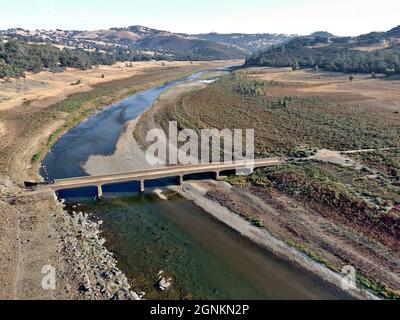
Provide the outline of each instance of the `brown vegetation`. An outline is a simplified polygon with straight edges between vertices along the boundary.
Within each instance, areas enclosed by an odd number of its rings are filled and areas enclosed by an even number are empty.
[[[179,128],[231,128],[255,128],[256,155],[263,156],[274,154],[295,156],[314,149],[352,150],[395,147],[392,151],[380,151],[369,153],[352,154],[355,162],[350,162],[344,167],[317,161],[292,163],[278,168],[260,169],[248,178],[230,177],[228,181],[237,187],[229,192],[224,192],[218,187],[209,191],[207,195],[260,227],[265,227],[317,260],[336,270],[340,270],[343,265],[352,264],[358,269],[360,282],[386,297],[393,297],[400,292],[400,283],[398,269],[400,258],[398,249],[400,242],[400,218],[398,206],[400,200],[398,150],[400,143],[400,129],[398,80],[394,78],[384,79],[357,76],[351,84],[345,75],[308,71],[291,71],[287,69],[252,68],[239,71],[201,90],[185,94],[172,100],[158,102],[155,123],[166,129],[170,120],[177,120]]]

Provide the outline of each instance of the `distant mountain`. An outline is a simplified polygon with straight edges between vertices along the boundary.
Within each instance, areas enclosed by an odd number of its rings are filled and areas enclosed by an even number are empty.
[[[140,48],[161,51],[166,51],[179,52],[197,56],[208,56],[218,59],[222,57],[237,58],[242,58],[254,52],[268,48],[274,45],[280,44],[294,37],[282,34],[242,34],[238,33],[230,34],[220,34],[216,33],[198,34],[173,33],[166,31],[162,31],[141,26],[132,26],[127,28],[113,28],[109,30],[104,30],[84,32],[77,34],[74,38],[84,40],[93,40],[109,42],[116,44],[137,44]]]
[[[333,71],[374,73],[383,73],[387,74],[400,73],[400,26],[385,32],[373,32],[355,37],[336,37],[324,32],[316,32],[309,36],[298,37],[290,40],[283,44],[269,49],[262,53],[257,53],[247,60],[247,65],[253,65],[283,67],[291,66],[296,70],[298,67],[317,68]]]
[[[400,25],[386,32],[385,33],[386,36],[389,37],[395,37],[400,38]]]
[[[195,60],[230,59],[245,58],[253,53],[282,43],[292,38],[293,36],[274,34],[219,34],[215,33],[194,35],[181,33],[174,33],[150,28],[143,26],[132,26],[125,28],[113,28],[106,30],[80,31],[69,31],[59,30],[51,31],[41,30],[29,31],[21,29],[12,29],[2,32],[6,35],[18,36],[32,42],[37,42],[50,41],[56,44],[88,50],[107,51],[118,49],[119,51],[124,50],[136,50],[149,53],[167,55],[174,59]]]
[[[183,34],[178,34],[149,28],[142,26],[132,26],[127,28],[114,28],[107,30],[86,31],[76,34],[73,38],[83,41],[95,41],[99,43],[107,44],[131,46],[135,46],[143,50],[164,53],[169,53],[180,59],[208,60],[213,59],[231,59],[244,58],[249,53],[238,47],[228,44],[199,38],[194,36]]]
[[[201,39],[219,42],[234,45],[245,50],[248,53],[256,52],[262,50],[264,50],[287,41],[295,37],[294,35],[276,34],[270,34],[266,33],[262,34],[246,34],[236,33],[228,34],[209,33],[205,34],[192,35]]]
[[[386,41],[384,42],[389,41],[389,42],[394,40],[397,41],[396,39],[400,39],[400,26],[398,26],[386,32],[373,32],[356,37],[356,40],[360,42],[369,43],[381,42]]]

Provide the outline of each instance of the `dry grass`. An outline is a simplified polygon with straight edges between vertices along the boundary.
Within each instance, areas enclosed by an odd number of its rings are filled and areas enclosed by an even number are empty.
[[[354,48],[354,50],[362,51],[366,52],[370,52],[382,49],[385,49],[389,47],[390,45],[389,41],[384,43],[379,43],[368,46],[362,46]]]
[[[357,75],[351,84],[347,75],[335,73],[266,68],[250,68],[239,71],[240,75],[230,76],[201,90],[184,94],[169,101],[160,101],[156,106],[155,124],[166,128],[169,120],[177,120],[179,128],[231,128],[254,128],[257,155],[288,154],[300,148],[346,150],[394,147],[400,147],[400,116],[396,111],[400,110],[400,81],[395,78],[373,78],[367,75]],[[360,273],[392,290],[378,288],[377,292],[392,298],[392,291],[399,292],[400,280],[392,268],[399,260],[398,244],[400,240],[398,211],[394,207],[399,201],[398,152],[381,152],[373,157],[363,153],[363,159],[356,159],[390,176],[373,177],[369,171],[315,161],[308,163],[289,164],[282,167],[259,170],[250,178],[231,181],[240,187],[238,194],[245,192],[262,199],[271,208],[258,210],[252,201],[241,200],[230,192],[223,194],[214,193],[214,198],[238,213],[258,222],[270,229],[276,224],[276,233],[305,248],[308,254],[319,256],[339,270],[345,264],[353,264]],[[348,165],[345,159],[335,157],[338,163]],[[322,155],[329,158],[335,155],[325,151]]]
[[[46,101],[54,102],[64,100],[69,94],[91,90],[94,85],[107,82],[114,80],[126,78],[145,73],[149,69],[170,67],[197,66],[204,65],[204,62],[193,62],[193,65],[188,62],[169,62],[151,61],[149,62],[136,62],[132,63],[133,67],[127,66],[131,63],[120,63],[110,66],[99,66],[89,70],[68,69],[67,71],[59,73],[46,72],[42,72],[35,74],[27,74],[26,78],[7,80],[0,80],[0,110],[4,110],[16,107],[22,104],[28,105],[42,103]],[[70,85],[77,82],[79,79],[81,83],[78,85]]]
[[[249,77],[255,79],[265,81],[276,81],[291,85],[292,90],[284,90],[286,95],[299,95],[303,96],[310,95],[322,95],[331,96],[338,99],[342,98],[378,114],[383,112],[385,117],[400,119],[399,114],[393,112],[400,111],[400,89],[398,77],[378,78],[372,78],[371,75],[359,74],[355,75],[355,79],[351,84],[348,77],[349,76],[342,73],[326,72],[319,72],[308,70],[299,70],[294,72],[289,68],[249,68],[247,72]],[[276,90],[278,96],[282,91]],[[270,94],[274,94],[273,90]]]
[[[255,128],[256,151],[262,155],[271,154],[281,155],[301,146],[306,146],[319,149],[348,150],[393,147],[399,147],[400,115],[394,113],[388,108],[370,110],[372,102],[354,91],[348,92],[327,92],[321,91],[311,92],[307,82],[299,82],[299,77],[293,72],[296,87],[286,81],[287,75],[279,78],[277,73],[273,73],[274,82],[256,80],[245,80],[250,84],[254,81],[260,82],[254,94],[242,93],[238,81],[231,76],[210,85],[205,89],[184,95],[177,100],[168,103],[164,102],[163,111],[156,115],[156,120],[162,127],[167,128],[169,120],[177,120],[180,128],[216,128],[220,129]],[[337,81],[331,79],[333,75],[327,74],[327,81]],[[385,79],[377,79],[374,81],[387,83]],[[266,79],[267,75],[263,75],[262,79]]]

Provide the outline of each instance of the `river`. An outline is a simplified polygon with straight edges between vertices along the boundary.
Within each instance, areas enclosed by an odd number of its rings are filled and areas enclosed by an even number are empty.
[[[218,221],[192,202],[172,193],[168,194],[168,200],[163,200],[153,194],[140,194],[137,182],[104,187],[105,198],[100,201],[94,200],[96,188],[85,188],[60,192],[59,197],[67,200],[69,211],[78,206],[80,211],[92,213],[95,218],[103,221],[103,230],[107,248],[114,253],[120,268],[133,282],[134,290],[146,292],[145,299],[349,299],[348,295],[309,273],[277,257],[244,238]],[[47,179],[66,178],[86,175],[83,166],[91,155],[113,155],[119,137],[128,121],[135,119],[151,106],[157,97],[166,90],[189,81],[194,81],[203,74],[197,73],[189,77],[136,94],[97,112],[88,119],[72,129],[59,139],[44,160],[41,174]],[[172,287],[164,292],[157,291],[154,285],[161,270],[165,276],[172,278]]]

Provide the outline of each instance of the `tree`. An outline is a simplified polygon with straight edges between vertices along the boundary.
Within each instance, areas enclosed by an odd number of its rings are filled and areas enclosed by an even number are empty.
[[[293,60],[291,64],[291,67],[293,71],[295,71],[299,69],[299,64],[297,60]]]

